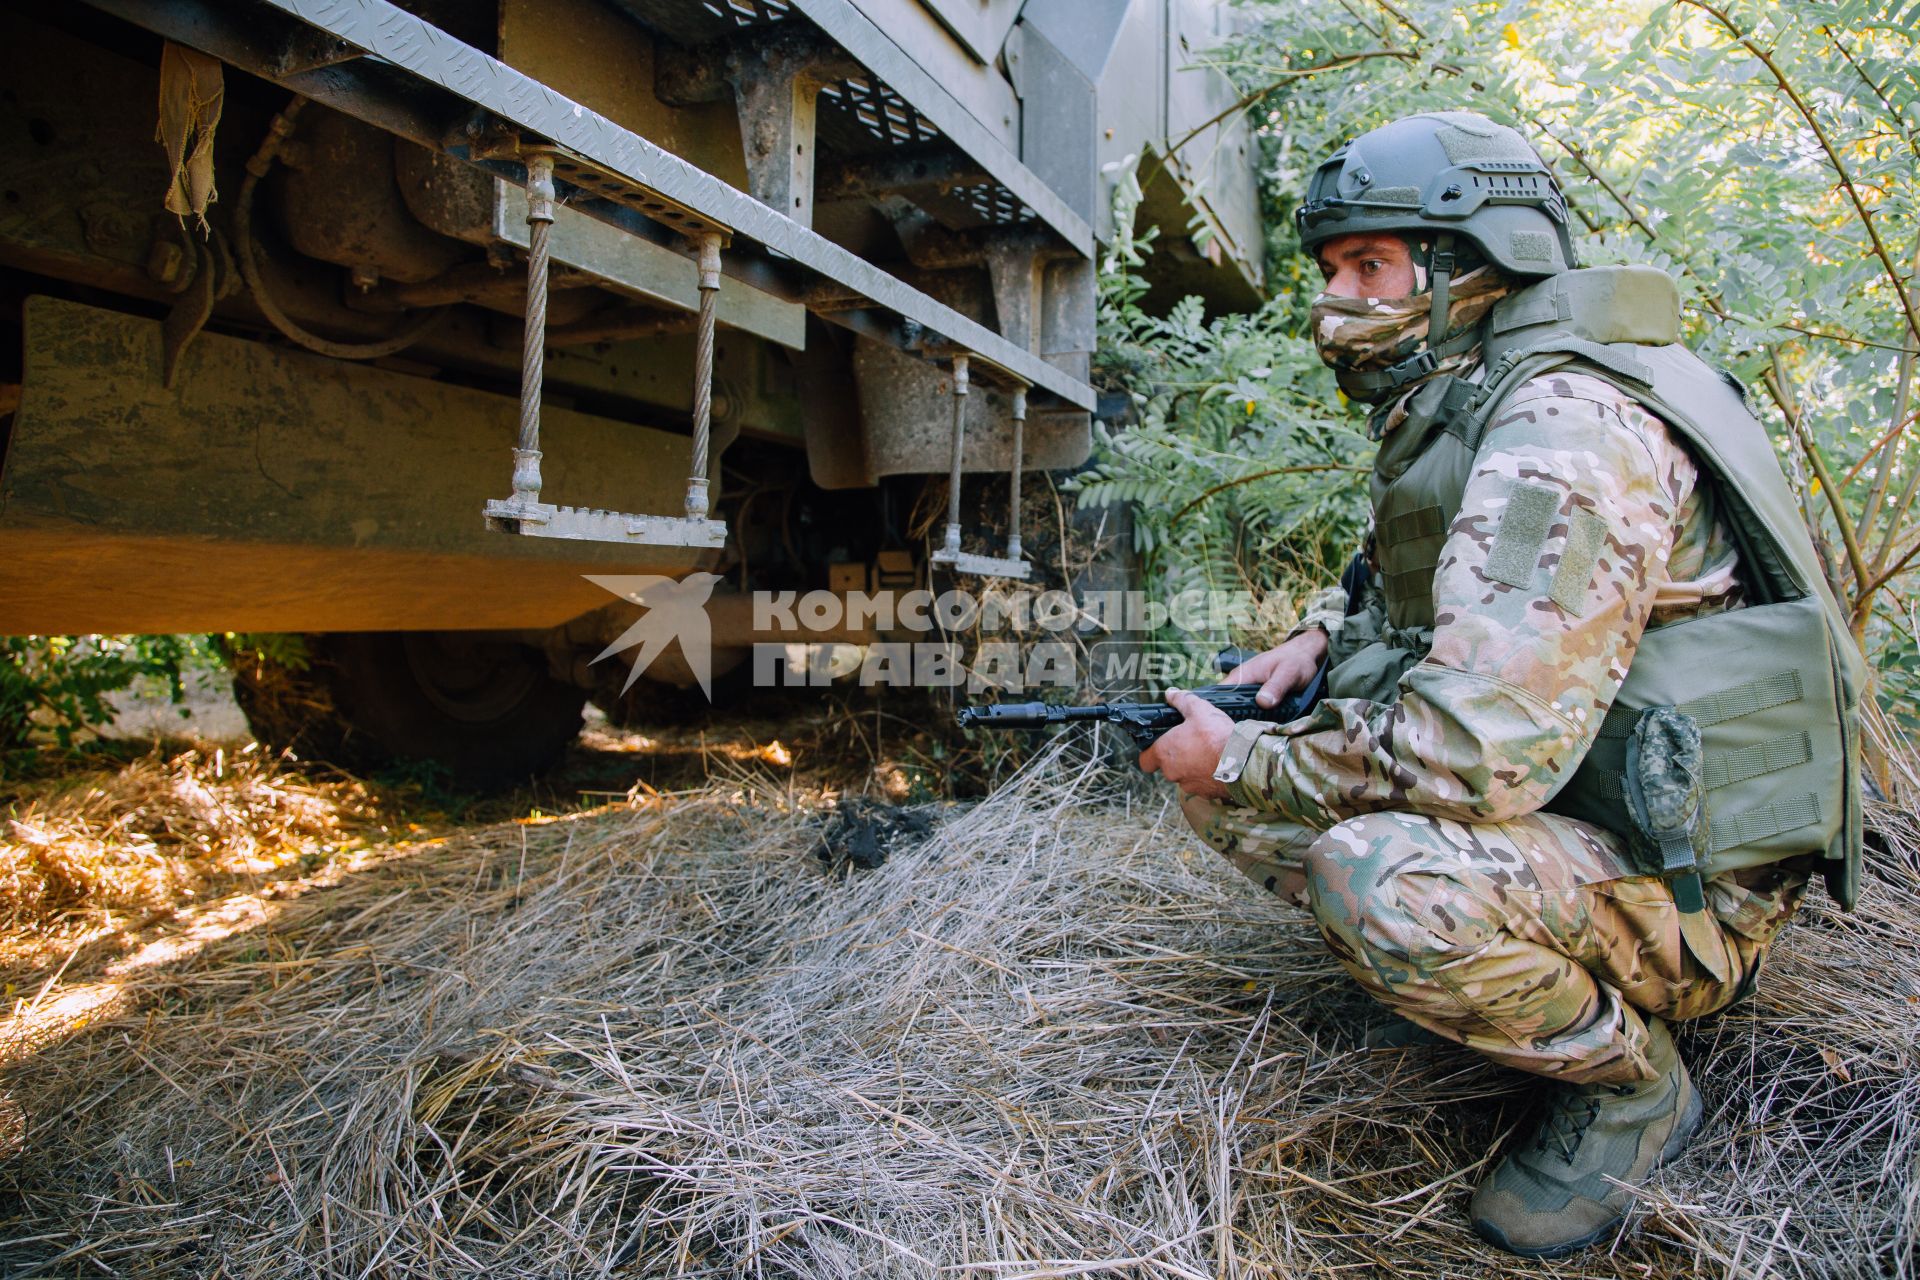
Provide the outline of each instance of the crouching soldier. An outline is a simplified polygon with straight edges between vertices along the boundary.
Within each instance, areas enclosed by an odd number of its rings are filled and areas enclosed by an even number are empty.
[[[1575,269],[1563,197],[1539,156],[1519,133],[1466,112],[1408,117],[1359,137],[1319,167],[1296,221],[1328,284],[1312,310],[1313,338],[1348,396],[1374,405],[1373,527],[1363,559],[1286,642],[1232,673],[1275,702],[1328,664],[1327,698],[1292,723],[1234,722],[1195,697],[1169,694],[1186,719],[1141,759],[1186,791],[1185,813],[1202,838],[1262,886],[1310,910],[1340,965],[1397,1016],[1388,1036],[1437,1035],[1543,1079],[1551,1094],[1540,1130],[1497,1164],[1472,1198],[1472,1227],[1492,1244],[1527,1257],[1561,1257],[1617,1231],[1637,1183],[1688,1145],[1703,1108],[1664,1024],[1719,1011],[1751,989],[1765,952],[1816,874],[1850,907],[1858,868],[1857,657],[1767,436],[1733,383],[1678,344],[1678,299],[1670,278],[1650,268]]]

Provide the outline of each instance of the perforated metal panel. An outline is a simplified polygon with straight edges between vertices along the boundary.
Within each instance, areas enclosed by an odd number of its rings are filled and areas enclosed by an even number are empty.
[[[945,141],[940,129],[877,78],[849,78],[823,88],[820,97],[820,129],[823,142],[834,151],[851,155],[873,155]],[[911,197],[939,222],[951,228],[1013,224],[1035,219],[1036,212],[1003,184],[992,180],[936,192],[929,189]]]
[[[993,182],[953,188],[950,198],[970,209],[984,222],[996,225],[1017,223],[1031,219],[1034,213],[1004,187]]]
[[[794,16],[790,0],[609,0],[647,28],[684,42],[699,43],[720,39],[739,31],[772,26]]]
[[[598,197],[635,210],[690,237],[707,230],[727,231],[726,227],[631,182],[605,168],[564,152],[553,153],[554,174],[557,179]]]
[[[741,28],[766,25],[780,21],[791,15],[791,9],[786,0],[702,0],[702,7],[713,16]]]
[[[877,74],[839,80],[821,88],[818,105],[819,144],[828,152],[846,157],[874,156],[905,148],[919,148],[956,141]],[[683,42],[702,43],[757,29],[770,31],[783,23],[806,23],[810,21],[793,0],[613,0],[649,28]],[[943,193],[919,192],[910,197],[938,222],[954,229],[1035,221],[1041,217],[1031,203],[997,179]],[[856,57],[874,52],[868,45],[850,49]]]
[[[849,78],[821,89],[821,111],[846,116],[874,141],[887,147],[916,144],[938,139],[941,132],[880,81]]]

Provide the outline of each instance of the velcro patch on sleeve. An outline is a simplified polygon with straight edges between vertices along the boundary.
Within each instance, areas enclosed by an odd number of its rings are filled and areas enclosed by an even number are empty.
[[[1515,481],[1509,489],[1508,500],[1487,560],[1486,572],[1492,580],[1522,589],[1530,584],[1560,505],[1561,493],[1551,486],[1529,481]]]
[[[1576,510],[1572,516],[1566,545],[1551,582],[1548,596],[1555,604],[1577,616],[1584,612],[1586,597],[1606,535],[1606,521],[1588,511]]]

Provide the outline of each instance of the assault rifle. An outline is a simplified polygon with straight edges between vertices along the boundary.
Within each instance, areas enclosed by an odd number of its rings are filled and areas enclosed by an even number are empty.
[[[1145,702],[1117,702],[1086,706],[1068,706],[1034,702],[960,707],[957,715],[960,726],[1015,730],[1034,730],[1055,724],[1100,720],[1125,729],[1142,752],[1184,720],[1180,711],[1162,701]],[[1259,706],[1255,700],[1259,683],[1221,684],[1190,690],[1237,722],[1261,718],[1281,724],[1307,714],[1324,694],[1326,668],[1324,664],[1304,688],[1272,708]],[[1227,650],[1216,656],[1216,665],[1224,674],[1256,655],[1243,650]]]

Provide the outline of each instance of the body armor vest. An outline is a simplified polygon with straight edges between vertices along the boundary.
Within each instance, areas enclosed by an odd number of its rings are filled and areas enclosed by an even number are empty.
[[[1348,661],[1378,689],[1424,657],[1432,639],[1434,574],[1487,425],[1514,389],[1559,369],[1599,377],[1644,406],[1677,434],[1714,490],[1737,547],[1746,607],[1647,629],[1592,747],[1545,809],[1628,834],[1624,791],[1627,737],[1648,707],[1675,707],[1699,723],[1704,747],[1708,826],[1707,874],[1820,852],[1830,893],[1845,907],[1856,897],[1861,833],[1857,712],[1863,667],[1768,437],[1737,385],[1678,344],[1678,298],[1670,278],[1653,268],[1619,267],[1563,272],[1502,301],[1487,322],[1483,380],[1438,377],[1416,390],[1405,418],[1382,442],[1372,479],[1378,570],[1388,623],[1380,640]],[[1338,668],[1328,676],[1329,696],[1364,696]]]

